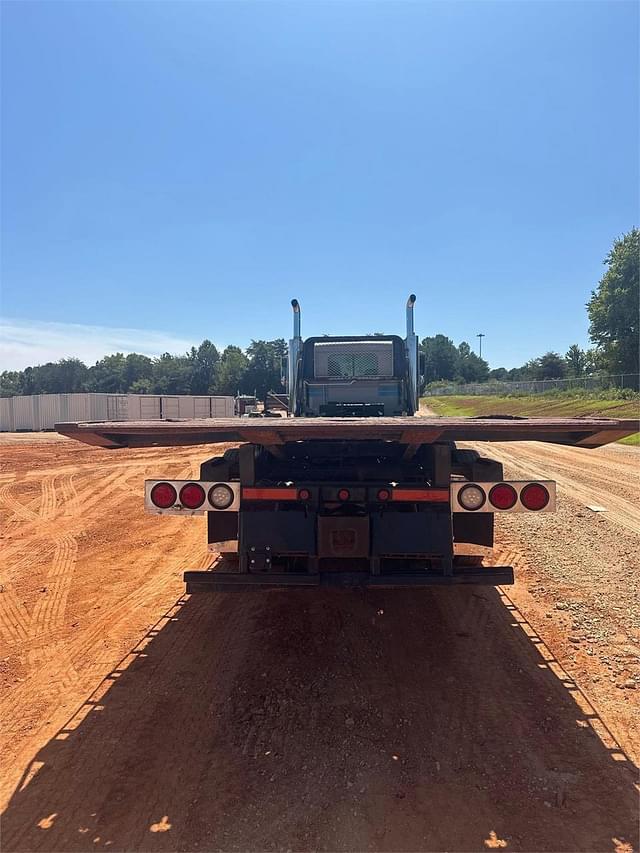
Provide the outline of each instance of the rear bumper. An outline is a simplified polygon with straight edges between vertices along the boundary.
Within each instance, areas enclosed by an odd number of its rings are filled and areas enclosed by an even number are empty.
[[[278,573],[235,573],[215,571],[188,571],[184,573],[187,593],[223,591],[239,591],[258,588],[267,589],[290,587],[393,588],[463,585],[510,585],[514,583],[513,569],[509,567],[475,568],[456,568],[451,575],[431,573],[417,574],[375,575],[365,572],[330,572],[314,574]]]

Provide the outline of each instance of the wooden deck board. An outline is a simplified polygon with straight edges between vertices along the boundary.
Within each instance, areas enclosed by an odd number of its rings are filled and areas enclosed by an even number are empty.
[[[105,447],[198,445],[231,442],[248,442],[277,445],[304,440],[384,440],[413,445],[438,441],[499,441],[530,440],[590,447],[600,446],[639,430],[639,422],[631,419],[585,418],[533,418],[511,419],[455,417],[408,417],[378,418],[244,418],[78,423],[57,424],[56,428],[61,434],[87,443]]]

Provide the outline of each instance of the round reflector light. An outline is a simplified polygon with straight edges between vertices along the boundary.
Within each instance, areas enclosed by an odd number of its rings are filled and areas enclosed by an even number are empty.
[[[349,500],[350,496],[350,493],[348,489],[344,488],[343,488],[338,491],[338,497],[340,501],[345,501]]]
[[[188,483],[181,488],[180,493],[180,503],[188,509],[197,509],[204,503],[206,495],[204,489],[198,483]]]
[[[484,504],[486,500],[486,496],[484,490],[478,486],[469,484],[463,487],[458,494],[458,500],[465,510],[472,511],[480,509]]]
[[[377,493],[377,497],[378,501],[384,502],[389,500],[391,496],[390,490],[382,488]]]
[[[517,493],[513,486],[506,483],[501,483],[494,486],[489,493],[489,502],[496,508],[502,510],[507,510],[512,508],[517,502]]]
[[[223,510],[228,508],[234,502],[234,492],[228,485],[222,484],[216,484],[209,490],[209,501],[216,509]]]
[[[175,488],[169,483],[158,483],[151,488],[150,498],[152,503],[159,508],[166,509],[174,505],[177,499],[177,493]]]
[[[310,491],[305,488],[303,488],[298,490],[298,499],[303,501],[307,501],[310,499],[311,495]]]
[[[529,510],[535,511],[544,509],[549,502],[550,496],[548,491],[543,485],[536,483],[531,483],[524,487],[520,494],[520,499],[525,508]]]

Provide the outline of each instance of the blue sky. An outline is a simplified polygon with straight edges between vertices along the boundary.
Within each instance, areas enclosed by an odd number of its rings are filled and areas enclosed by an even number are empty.
[[[441,332],[477,346],[476,332],[485,332],[483,349],[492,366],[515,366],[542,352],[588,342],[585,303],[603,271],[602,261],[613,239],[638,223],[638,4],[630,2],[177,2],[56,2],[2,3],[2,367],[18,367],[71,353],[92,361],[107,350],[179,351],[207,336],[220,345],[290,335],[290,297],[302,302],[303,334],[403,332],[405,296],[417,293],[416,326],[421,336]]]

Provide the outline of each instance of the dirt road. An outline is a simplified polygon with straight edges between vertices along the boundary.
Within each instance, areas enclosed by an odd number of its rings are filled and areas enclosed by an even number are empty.
[[[608,679],[633,679],[633,659],[611,677],[601,657],[638,653],[629,584],[618,584],[615,617],[601,591],[624,556],[629,566],[637,542],[631,509],[616,502],[619,515],[592,513],[572,496],[558,514],[536,517],[534,529],[512,516],[499,530],[502,557],[513,557],[521,581],[506,593],[493,589],[351,592],[280,592],[182,597],[181,570],[208,565],[203,520],[147,517],[141,510],[141,479],[159,473],[186,476],[206,455],[206,449],[101,451],[61,440],[3,446],[0,476],[3,582],[0,604],[3,702],[3,850],[148,850],[428,850],[629,851],[637,848],[633,755],[637,755],[638,736],[630,724],[632,706],[640,691],[617,686]],[[596,500],[628,501],[626,486],[638,455],[613,459],[620,469]],[[591,621],[577,645],[568,639],[579,619]]]

